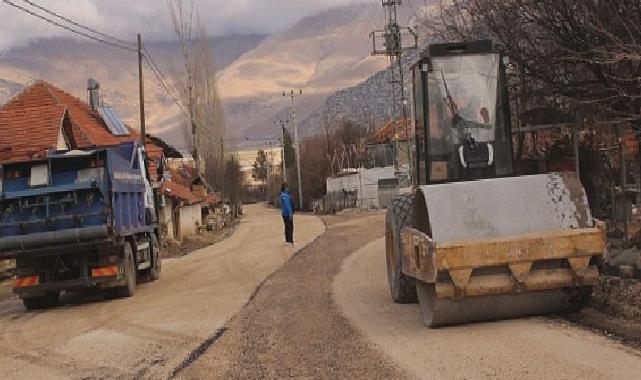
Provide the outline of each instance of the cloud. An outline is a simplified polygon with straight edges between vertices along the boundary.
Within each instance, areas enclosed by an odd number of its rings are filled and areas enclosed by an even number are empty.
[[[380,3],[380,0],[192,0],[202,24],[211,35],[219,35],[230,33],[270,33],[286,27],[307,15],[336,6],[357,2]],[[30,0],[35,3],[78,22],[118,38],[133,40],[136,33],[141,32],[146,39],[163,40],[173,38],[166,0]],[[0,32],[0,51],[16,46],[24,45],[37,38],[46,37],[73,36],[70,32],[54,26],[27,14],[5,3],[0,2],[0,19],[4,20]],[[22,0],[10,0],[18,5],[31,9],[50,18],[53,18],[34,8]]]

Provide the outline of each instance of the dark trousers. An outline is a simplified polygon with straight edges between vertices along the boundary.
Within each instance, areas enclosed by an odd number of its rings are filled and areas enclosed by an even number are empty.
[[[284,223],[285,229],[285,239],[287,243],[294,243],[293,234],[294,231],[293,216],[288,216],[290,217],[283,216]]]

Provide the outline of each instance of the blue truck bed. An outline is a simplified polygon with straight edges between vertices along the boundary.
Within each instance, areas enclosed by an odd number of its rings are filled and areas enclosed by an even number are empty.
[[[145,185],[135,154],[135,143],[129,143],[124,145],[90,151],[81,151],[53,154],[44,160],[10,163],[6,163],[0,166],[1,179],[0,184],[0,255],[5,257],[18,255],[28,249],[47,245],[53,248],[58,245],[97,239],[116,239],[143,230],[154,229],[147,223],[144,203]]]

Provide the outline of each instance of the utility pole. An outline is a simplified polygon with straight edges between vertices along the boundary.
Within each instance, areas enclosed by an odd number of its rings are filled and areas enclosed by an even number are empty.
[[[299,198],[300,210],[303,210],[304,206],[302,184],[301,178],[300,155],[299,144],[298,131],[298,127],[296,119],[295,100],[296,95],[294,90],[291,90],[292,117],[294,128],[295,138],[294,136],[295,143],[295,147],[297,170],[298,186]],[[302,95],[304,93],[300,89],[298,95]],[[283,92],[283,97],[287,96],[285,92]]]
[[[220,173],[222,177],[221,189],[222,191],[223,197],[225,193],[226,171],[226,164],[224,160],[225,149],[223,148],[225,147],[224,142],[224,138],[220,136],[220,145],[221,149],[220,154],[220,162],[221,168]]]
[[[144,90],[143,65],[142,39],[140,33],[137,34],[138,56],[139,82],[139,91],[140,113],[140,122],[141,144],[143,148],[145,147],[146,139],[145,105]]]
[[[283,178],[283,182],[287,182],[286,156],[285,149],[286,148],[285,141],[286,132],[285,127],[285,123],[282,119],[280,122],[280,126],[282,131],[282,145],[281,143],[282,151],[282,160]],[[275,120],[273,124],[276,124]]]
[[[391,120],[394,129],[395,151],[395,166],[397,171],[401,168],[398,162],[399,133],[395,119],[396,115],[400,113],[402,117],[402,123],[407,139],[407,155],[410,177],[414,183],[414,177],[412,168],[413,162],[411,154],[411,140],[409,132],[407,102],[405,92],[405,86],[403,65],[402,61],[403,53],[410,49],[416,49],[418,46],[418,36],[412,28],[408,27],[401,27],[398,22],[398,14],[397,7],[402,4],[402,0],[382,0],[382,5],[385,9],[386,21],[385,29],[375,31],[370,34],[373,44],[373,48],[372,55],[383,55],[389,57],[390,62],[391,84],[392,97]],[[414,43],[410,46],[404,46],[403,41],[405,37],[412,37]]]

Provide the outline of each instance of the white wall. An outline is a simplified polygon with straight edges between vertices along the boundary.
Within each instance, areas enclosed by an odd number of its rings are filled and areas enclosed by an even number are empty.
[[[358,205],[363,208],[379,208],[378,187],[378,179],[391,179],[395,178],[395,167],[390,167],[367,169],[361,169],[358,173],[339,177],[331,177],[326,180],[327,188],[327,192],[354,191],[358,191]]]
[[[189,206],[185,205],[180,208],[178,212],[180,213],[179,218],[180,223],[179,232],[180,236],[179,237],[181,240],[186,237],[193,236],[197,234],[197,225],[202,225],[202,218],[201,205],[195,205]]]
[[[162,229],[164,239],[169,240],[176,240],[174,228],[174,219],[172,218],[173,206],[173,199],[167,196],[163,196],[165,207],[160,208],[158,218],[159,216],[159,222]]]

